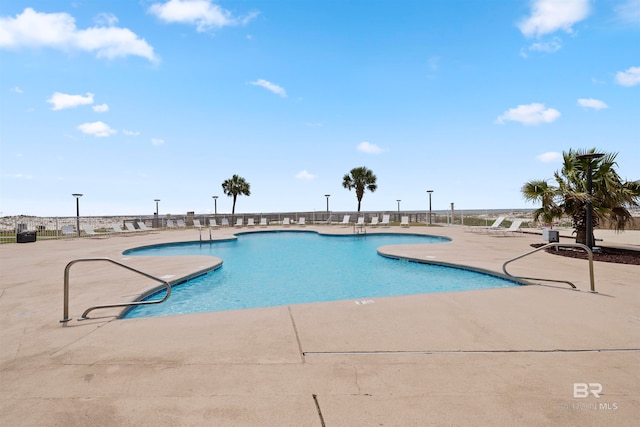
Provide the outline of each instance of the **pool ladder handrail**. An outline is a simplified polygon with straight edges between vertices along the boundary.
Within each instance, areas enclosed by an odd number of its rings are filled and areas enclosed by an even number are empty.
[[[506,268],[507,264],[539,251],[552,247],[575,247],[583,249],[587,252],[589,264],[590,286],[590,292],[596,293],[595,288],[593,262],[593,252],[588,246],[578,243],[567,243],[551,242],[519,256],[513,258],[505,262],[502,267],[503,272],[508,276],[513,278],[520,279],[538,280],[545,281],[563,283],[568,283],[574,290],[576,287],[572,282],[564,280],[559,280],[539,278],[519,276],[515,276],[508,272]]]
[[[82,262],[104,261],[109,262],[139,274],[146,277],[164,284],[167,291],[166,295],[161,300],[144,301],[140,301],[125,303],[98,305],[87,308],[78,320],[88,320],[87,314],[92,311],[98,309],[118,307],[126,307],[143,305],[158,304],[167,300],[171,293],[171,284],[164,280],[127,265],[106,257],[98,257],[96,258],[81,258],[72,260],[66,265],[64,275],[64,288],[63,319],[60,320],[60,323],[65,323],[73,319],[69,317],[69,274],[71,266],[77,263]]]

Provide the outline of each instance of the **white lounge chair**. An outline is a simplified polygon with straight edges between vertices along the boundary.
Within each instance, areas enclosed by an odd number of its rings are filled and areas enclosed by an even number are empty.
[[[365,218],[366,217],[362,216],[361,217],[360,216],[355,224],[355,227],[358,227],[363,228],[365,225]]]
[[[484,232],[488,230],[494,230],[499,228],[501,223],[503,222],[505,218],[504,216],[499,216],[494,222],[494,223],[489,226],[473,226],[467,227],[462,231],[480,232]]]
[[[307,226],[306,225],[306,218],[304,217],[299,217],[298,221],[298,225],[301,227]]]
[[[222,218],[221,222],[221,226],[224,227],[229,227],[230,225],[228,220],[225,216],[225,218]]]
[[[407,216],[403,216],[402,218],[401,216],[401,221],[400,226],[406,228],[410,226],[409,223],[409,217]]]
[[[285,217],[283,220],[282,225],[286,227],[290,226],[291,222],[289,217]]]
[[[202,228],[202,226],[199,220],[194,218],[193,223],[194,228]]]
[[[109,226],[112,228],[114,234],[125,235],[130,234],[129,230],[122,230],[122,229],[119,224],[115,223],[113,223]]]
[[[260,227],[267,227],[268,225],[267,219],[265,218],[261,218],[260,223]]]
[[[255,227],[255,222],[254,218],[248,218],[247,222],[247,226],[251,228]]]
[[[138,229],[141,231],[151,232],[154,230],[148,227],[147,227],[145,223],[141,221],[138,221],[136,224],[138,225]]]
[[[523,221],[521,220],[514,220],[508,228],[503,228],[489,229],[487,230],[488,234],[499,236],[499,235],[506,236],[510,233],[514,237],[518,232],[522,236],[522,232],[520,228]]]
[[[236,228],[240,228],[244,226],[243,219],[243,218],[239,217],[241,218],[237,218],[235,225]]]
[[[176,226],[173,220],[172,219],[168,219],[166,224],[167,226],[167,228],[176,228]]]
[[[219,227],[215,218],[212,218],[209,223],[209,227],[212,228],[217,228]]]
[[[380,223],[381,226],[385,227],[389,227],[390,225],[390,215],[386,214],[384,215],[383,216],[382,220]]]
[[[331,225],[332,223],[332,215],[329,215],[329,216],[325,222],[326,225]]]
[[[83,224],[82,226],[81,224],[81,228],[87,236],[92,237],[102,238],[105,237],[109,237],[108,233],[96,233],[92,226],[87,224]]]
[[[78,234],[73,226],[62,226],[61,230],[63,237],[73,237],[78,235]]]
[[[376,215],[375,217],[372,217],[370,223],[371,226],[378,226],[379,224],[379,219]]]
[[[340,224],[341,226],[345,227],[349,225],[350,215],[344,215],[342,222]]]
[[[186,225],[184,220],[180,219],[179,219],[176,221],[178,228],[186,228]]]

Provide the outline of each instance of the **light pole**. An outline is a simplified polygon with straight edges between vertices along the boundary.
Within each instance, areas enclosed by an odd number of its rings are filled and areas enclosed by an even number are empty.
[[[326,212],[329,213],[329,200],[330,194],[326,194],[324,195],[326,198]]]
[[[596,153],[590,153],[577,156],[576,158],[580,160],[585,160],[588,162],[587,167],[587,191],[589,196],[587,201],[586,212],[586,246],[592,249],[594,245],[593,232],[593,220],[592,191],[592,161],[600,158],[604,156],[604,154]]]
[[[159,211],[158,204],[160,200],[161,199],[154,199],[154,200],[156,204],[156,219],[155,224],[156,222],[156,228],[159,228]]]
[[[429,225],[433,224],[432,223],[432,209],[431,200],[431,196],[434,190],[427,190],[427,191],[429,195]]]
[[[79,203],[79,198],[83,196],[84,195],[79,193],[75,193],[71,195],[76,198],[76,215],[77,219],[76,223],[77,235],[79,239],[80,237],[80,222]]]
[[[400,204],[401,200],[399,199],[395,200],[397,201],[397,205],[398,217],[400,216]]]
[[[212,197],[214,200],[214,216],[217,220],[217,202],[218,196],[212,196]]]

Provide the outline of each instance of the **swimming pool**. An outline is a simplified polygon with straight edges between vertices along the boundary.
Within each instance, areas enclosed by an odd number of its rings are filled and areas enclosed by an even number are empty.
[[[220,257],[224,262],[219,269],[188,281],[173,288],[171,297],[163,304],[142,306],[131,309],[124,317],[131,318],[213,311],[220,311],[350,299],[361,300],[378,297],[437,292],[445,292],[515,286],[519,283],[475,271],[387,258],[377,254],[377,248],[388,245],[407,244],[434,244],[448,242],[447,238],[411,234],[323,235],[310,231],[270,231],[238,234],[237,239],[222,241],[169,244],[135,249],[124,252],[128,256],[210,255]],[[163,295],[163,291],[148,298],[156,298]]]

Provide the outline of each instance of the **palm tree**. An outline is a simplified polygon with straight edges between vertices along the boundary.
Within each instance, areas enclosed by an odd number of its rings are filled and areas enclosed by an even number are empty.
[[[250,196],[250,185],[244,178],[234,174],[231,178],[226,180],[222,183],[222,187],[224,194],[230,197],[233,197],[232,215],[234,215],[235,211],[236,200],[238,195],[243,195]]]
[[[615,170],[617,153],[607,153],[599,159],[579,159],[582,154],[592,154],[596,152],[595,148],[588,150],[582,150],[563,152],[563,168],[553,174],[557,186],[549,185],[546,180],[536,180],[527,182],[521,189],[525,200],[542,203],[542,207],[534,212],[534,219],[542,218],[543,222],[549,222],[564,215],[571,217],[575,228],[577,243],[586,243],[586,209],[590,198],[587,188],[587,175],[590,162],[592,171],[592,192],[591,201],[593,208],[593,227],[597,227],[600,222],[609,220],[616,231],[623,230],[632,218],[629,209],[633,207],[640,207],[640,180],[632,181],[623,181]]]
[[[358,207],[357,211],[360,212],[362,198],[366,188],[373,193],[377,188],[376,182],[377,178],[370,169],[364,167],[357,167],[352,169],[349,174],[344,174],[342,186],[348,190],[355,189],[358,202]]]

